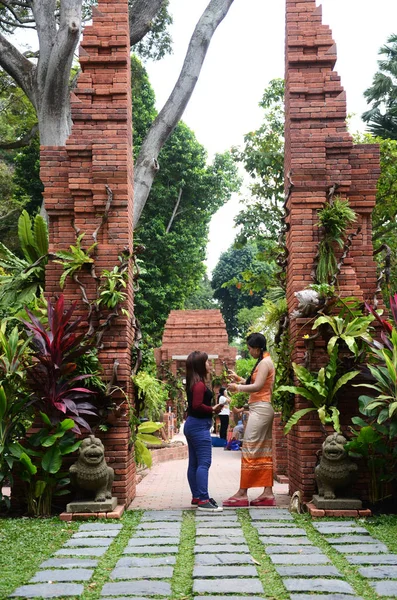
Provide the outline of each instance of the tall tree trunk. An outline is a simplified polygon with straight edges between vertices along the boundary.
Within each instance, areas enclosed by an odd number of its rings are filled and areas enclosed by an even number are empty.
[[[182,69],[177,82],[168,100],[152,125],[141,147],[135,166],[134,195],[134,225],[137,225],[151,188],[156,171],[156,165],[159,152],[179,121],[190,99],[196,84],[212,37],[216,29],[226,15],[234,0],[211,0],[197,24],[191,39]]]

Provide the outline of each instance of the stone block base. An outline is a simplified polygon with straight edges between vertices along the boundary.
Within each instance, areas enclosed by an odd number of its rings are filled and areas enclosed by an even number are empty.
[[[71,513],[87,513],[110,512],[114,510],[117,505],[117,497],[112,497],[111,499],[100,502],[101,501],[92,501],[88,500],[84,501],[78,501],[67,504],[66,508],[66,512]]]
[[[311,502],[306,504],[306,508],[308,513],[310,514],[312,518],[332,517],[347,518],[354,518],[371,517],[372,513],[370,509],[321,509],[316,507],[313,502]]]
[[[63,521],[68,521],[85,520],[94,518],[109,519],[120,519],[123,514],[125,509],[125,505],[117,505],[114,510],[107,512],[64,512],[60,514],[60,519]]]
[[[354,498],[345,498],[327,499],[322,496],[314,495],[312,501],[316,508],[320,509],[329,510],[362,510],[362,504],[361,500]]]

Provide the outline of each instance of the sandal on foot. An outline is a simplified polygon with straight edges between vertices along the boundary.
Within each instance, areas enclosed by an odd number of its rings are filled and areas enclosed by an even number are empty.
[[[266,498],[258,499],[250,501],[250,506],[276,506],[276,502],[274,497],[268,497]]]
[[[248,507],[249,503],[248,499],[232,497],[222,502],[224,508],[225,507]]]

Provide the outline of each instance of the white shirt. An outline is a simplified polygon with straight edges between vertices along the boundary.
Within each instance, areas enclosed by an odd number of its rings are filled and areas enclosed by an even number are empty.
[[[220,415],[225,415],[229,416],[230,414],[229,402],[229,398],[222,395],[222,396],[219,397],[218,403],[224,405],[223,409],[222,410],[219,414]]]

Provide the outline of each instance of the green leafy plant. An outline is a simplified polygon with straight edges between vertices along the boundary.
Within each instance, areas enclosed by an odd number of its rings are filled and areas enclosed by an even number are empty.
[[[137,390],[138,400],[140,401],[141,407],[139,413],[147,417],[151,421],[159,420],[161,413],[165,411],[168,397],[167,389],[164,383],[159,380],[145,371],[140,371],[137,375],[133,376],[132,380]]]
[[[56,496],[61,496],[70,492],[65,487],[71,482],[67,472],[62,471],[63,456],[72,453],[79,448],[81,441],[76,441],[76,437],[72,430],[76,423],[71,419],[65,419],[57,423],[55,427],[45,413],[40,413],[45,426],[27,439],[24,446],[18,443],[13,444],[11,450],[13,458],[18,460],[18,467],[19,475],[25,484],[27,506],[29,516],[47,516],[51,514],[52,499]]]
[[[63,266],[63,272],[60,279],[60,286],[62,290],[68,277],[74,278],[79,271],[84,267],[92,264],[94,260],[91,255],[94,251],[97,245],[97,243],[92,244],[86,251],[81,246],[81,242],[85,234],[83,233],[77,237],[75,245],[70,245],[70,251],[59,251],[55,254],[60,260],[53,261]]]
[[[99,289],[99,296],[97,303],[99,307],[105,307],[109,309],[113,309],[126,300],[127,296],[122,290],[126,288],[128,277],[127,271],[121,271],[119,266],[115,266],[111,271],[105,270],[102,271],[101,278],[102,282]]]
[[[288,434],[292,427],[297,424],[300,419],[307,414],[313,411],[317,411],[320,420],[323,425],[327,424],[331,424],[336,432],[340,432],[339,411],[336,405],[337,401],[336,395],[339,390],[351,380],[359,374],[359,370],[345,373],[339,377],[337,372],[338,368],[337,347],[334,346],[327,366],[322,368],[316,373],[311,373],[302,366],[292,363],[295,375],[299,382],[300,386],[281,386],[277,389],[281,391],[287,391],[293,394],[297,394],[310,401],[314,406],[302,409],[294,413],[288,421],[284,429],[284,433]]]
[[[2,482],[6,477],[12,485],[12,473],[13,459],[9,447],[17,440],[23,437],[27,427],[32,419],[32,411],[26,386],[25,377],[25,371],[29,361],[29,355],[27,347],[29,341],[23,341],[19,336],[18,328],[16,326],[8,336],[6,330],[5,320],[0,327],[0,491]]]
[[[368,330],[370,325],[374,319],[373,315],[365,316],[356,316],[352,318],[348,313],[344,317],[337,315],[323,315],[317,318],[313,325],[313,329],[316,329],[322,325],[328,325],[333,333],[327,344],[327,351],[330,356],[336,344],[340,345],[343,341],[356,358],[359,356],[360,350],[357,344],[357,340],[363,340],[369,344],[372,340]]]
[[[358,219],[356,213],[350,208],[348,200],[336,196],[333,200],[325,203],[322,209],[318,210],[318,226],[322,228],[323,236],[318,248],[318,260],[316,272],[317,283],[321,284],[323,283],[330,284],[337,271],[337,261],[335,253],[335,246],[343,247],[345,238],[346,231],[351,224]]]
[[[48,261],[48,231],[46,223],[40,215],[36,215],[32,221],[25,209],[18,219],[18,236],[20,245],[24,258],[19,258],[4,245],[0,241],[0,267],[3,271],[0,275],[0,310],[4,310],[8,314],[18,312],[25,304],[29,304],[39,293],[44,286],[45,266]]]
[[[134,443],[135,455],[135,460],[137,464],[146,466],[150,468],[152,465],[152,455],[146,444],[158,445],[162,445],[162,440],[152,434],[158,431],[163,427],[163,423],[148,421],[138,425],[134,434],[130,440]]]

